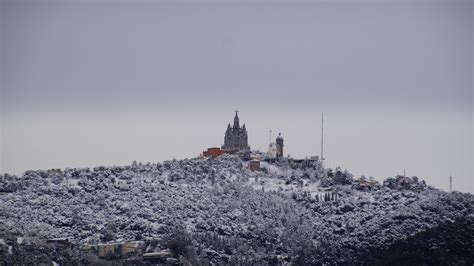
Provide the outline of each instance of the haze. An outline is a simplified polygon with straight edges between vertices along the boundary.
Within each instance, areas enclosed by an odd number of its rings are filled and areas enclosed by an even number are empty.
[[[472,192],[473,140],[472,49],[473,1],[301,1],[180,1],[176,2],[154,1],[5,1],[0,5],[1,99],[0,173],[20,174],[24,170],[130,164],[133,160],[149,162],[196,157],[206,148],[222,145],[225,129],[237,109],[249,132],[249,143],[253,149],[268,150],[268,131],[281,132],[285,139],[285,153],[297,158],[318,155],[320,150],[320,113],[325,112],[325,148],[326,166],[347,168],[357,177],[363,174],[380,180],[406,171],[441,189],[448,189],[448,176],[453,175],[455,190]]]

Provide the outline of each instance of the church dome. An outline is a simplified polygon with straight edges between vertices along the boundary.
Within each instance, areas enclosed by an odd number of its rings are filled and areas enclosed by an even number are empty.
[[[283,138],[280,132],[278,136],[276,139],[279,140],[283,140]]]

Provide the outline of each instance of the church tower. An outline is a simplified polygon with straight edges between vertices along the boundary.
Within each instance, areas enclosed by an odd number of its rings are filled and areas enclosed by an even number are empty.
[[[276,158],[282,158],[283,156],[283,143],[284,141],[282,135],[281,137],[281,133],[279,133],[278,137],[276,139]]]
[[[239,111],[235,111],[235,115],[234,120],[233,129],[236,130],[240,129],[239,121],[238,112]]]

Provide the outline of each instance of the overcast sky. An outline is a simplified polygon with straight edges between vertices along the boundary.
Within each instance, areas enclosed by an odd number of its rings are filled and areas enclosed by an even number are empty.
[[[0,172],[20,173],[28,169],[124,164],[134,160],[153,161],[196,156],[207,147],[221,145],[226,127],[233,117],[233,110],[238,109],[249,131],[249,141],[252,148],[268,149],[268,129],[283,132],[287,151],[297,158],[319,153],[320,112],[325,110],[327,117],[327,166],[334,167],[340,165],[357,174],[373,175],[380,179],[400,173],[406,168],[408,174],[417,175],[440,188],[447,189],[447,176],[454,175],[456,189],[472,192],[473,70],[473,1],[397,1],[393,0],[373,1],[178,1],[173,3],[162,1],[43,1],[1,1],[1,149]]]

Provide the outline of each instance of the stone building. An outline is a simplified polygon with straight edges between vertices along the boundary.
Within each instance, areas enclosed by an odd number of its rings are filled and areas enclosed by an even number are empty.
[[[248,136],[245,124],[240,128],[239,122],[238,111],[235,111],[235,116],[232,128],[229,122],[227,129],[225,133],[224,144],[222,147],[226,152],[235,152],[243,150],[249,150],[250,148],[248,144]]]
[[[254,158],[255,159],[252,159],[249,163],[249,168],[252,172],[256,171],[260,171],[260,162],[259,160]]]
[[[205,157],[209,157],[214,158],[219,156],[225,153],[225,151],[219,148],[215,147],[211,148],[208,148],[207,151],[205,151],[201,154]]]
[[[283,156],[283,143],[284,141],[282,135],[281,137],[281,133],[279,133],[278,137],[276,139],[276,158],[282,158]]]

